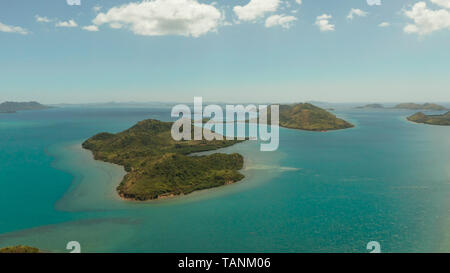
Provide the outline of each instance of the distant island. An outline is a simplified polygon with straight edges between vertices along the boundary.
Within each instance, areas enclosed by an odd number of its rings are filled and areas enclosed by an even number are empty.
[[[384,109],[385,107],[381,104],[373,103],[375,104],[369,104],[362,106],[354,107],[357,109]]]
[[[352,128],[354,125],[342,119],[337,118],[335,115],[323,109],[308,103],[297,103],[299,104],[285,105],[280,105],[279,121],[281,127],[313,131],[325,131]]]
[[[447,110],[447,108],[443,106],[437,104],[431,103],[418,104],[414,103],[400,103],[402,104],[398,104],[393,108],[397,109],[401,109],[420,110],[434,110],[438,111]]]
[[[446,113],[441,115],[427,115],[421,112],[419,112],[407,118],[410,121],[418,123],[422,123],[426,124],[435,125],[447,126],[450,125],[450,111]]]
[[[37,102],[4,102],[0,104],[0,113],[14,113],[18,111],[33,110],[42,110],[51,108],[51,107],[43,105]]]
[[[127,173],[123,180],[117,188],[118,193],[122,198],[141,201],[171,197],[188,194],[194,191],[216,187],[233,183],[241,180],[245,177],[239,172],[243,167],[243,157],[239,154],[230,154],[216,153],[209,155],[196,156],[190,154],[198,152],[215,150],[233,145],[243,141],[237,140],[216,140],[210,141],[202,140],[176,141],[172,139],[170,131],[173,123],[150,119],[139,122],[129,129],[117,134],[103,133],[98,134],[85,141],[81,147],[92,151],[95,159],[124,166]]]
[[[12,247],[8,247],[2,248],[0,250],[0,254],[3,253],[3,254],[10,253],[38,253],[42,252],[38,249],[33,247],[27,246],[10,246]]]

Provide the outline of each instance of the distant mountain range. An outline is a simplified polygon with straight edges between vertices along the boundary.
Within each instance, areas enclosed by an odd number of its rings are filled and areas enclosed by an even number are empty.
[[[51,107],[43,105],[37,102],[4,102],[0,104],[0,113],[14,113],[18,111],[33,110],[42,110],[51,108]]]
[[[402,104],[398,104],[391,108],[392,107],[385,107],[381,104],[368,104],[364,106],[361,106],[355,108],[357,109],[400,109],[421,110],[434,110],[436,111],[449,110],[445,107],[437,104],[431,103],[418,104],[414,103],[400,103]]]

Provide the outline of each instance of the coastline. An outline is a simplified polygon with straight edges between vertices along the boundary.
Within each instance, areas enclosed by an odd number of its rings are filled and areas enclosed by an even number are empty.
[[[216,187],[194,191],[188,194],[170,195],[143,201],[122,197],[116,189],[127,173],[121,165],[95,160],[92,152],[81,147],[82,140],[64,143],[51,147],[49,152],[55,159],[51,166],[72,176],[72,181],[67,189],[55,204],[55,209],[63,211],[83,211],[117,209],[127,209],[131,206],[150,204],[154,205],[163,204],[173,204],[181,202],[189,202],[220,197],[232,193],[236,193],[254,187],[279,175],[286,170],[278,164],[283,155],[279,153],[270,155],[259,152],[258,141],[247,141],[216,150],[191,154],[198,155],[216,153],[240,153],[244,158],[244,166],[239,172],[246,176],[241,180],[233,183],[229,183]]]

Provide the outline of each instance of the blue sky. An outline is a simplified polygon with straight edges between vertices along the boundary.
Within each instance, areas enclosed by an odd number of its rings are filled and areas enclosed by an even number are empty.
[[[367,0],[302,0],[300,4],[293,0],[236,0],[230,1],[156,0],[145,3],[127,0],[81,0],[81,5],[68,5],[65,0],[16,0],[0,2],[0,100],[36,100],[44,103],[128,101],[180,101],[192,102],[194,96],[203,96],[205,101],[299,102],[309,100],[336,102],[396,102],[400,101],[433,102],[450,101],[450,0],[385,0],[379,5],[368,5]],[[348,18],[352,9],[353,19]]]

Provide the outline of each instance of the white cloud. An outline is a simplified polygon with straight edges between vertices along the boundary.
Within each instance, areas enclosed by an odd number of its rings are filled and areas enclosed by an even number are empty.
[[[88,25],[90,26],[86,26],[82,27],[82,29],[87,31],[94,32],[99,31],[99,30],[98,26],[94,25]]]
[[[450,0],[429,0],[433,3],[442,7],[450,9]]]
[[[38,15],[35,16],[37,22],[46,23],[48,23],[52,21],[52,20],[44,16],[45,17],[42,17]]]
[[[211,31],[216,31],[218,27],[223,20],[223,15],[217,8],[211,5],[198,3],[197,0],[155,0],[151,1],[145,1],[138,3],[131,3],[109,9],[106,13],[99,13],[93,21],[96,26],[108,24],[113,28],[120,28],[124,27],[128,28],[134,33],[138,35],[150,36],[169,35],[177,35],[198,37]]]
[[[279,0],[251,0],[248,4],[244,6],[234,6],[233,10],[238,18],[239,20],[246,21],[253,21],[260,18],[265,16],[268,13],[277,11],[278,8],[281,1]]]
[[[302,4],[302,0],[295,0],[297,4],[298,3],[300,6]]]
[[[322,15],[317,17],[315,23],[319,28],[322,32],[330,31],[334,31],[335,29],[335,25],[331,24],[330,24],[329,20],[333,18],[332,17],[331,15],[324,14]]]
[[[418,2],[409,10],[405,10],[404,13],[407,17],[413,20],[414,22],[413,24],[409,24],[404,27],[404,31],[407,33],[416,33],[420,35],[424,35],[429,34],[435,31],[446,29],[450,29],[450,12],[444,9],[434,10],[428,9],[425,2]]]
[[[347,17],[347,19],[348,19],[352,20],[354,17],[355,16],[363,17],[367,16],[368,13],[359,9],[356,9],[352,8],[349,13]]]
[[[0,32],[15,33],[16,33],[20,34],[25,35],[29,34],[28,30],[25,29],[21,27],[17,26],[12,26],[4,24],[0,22]]]
[[[388,22],[383,22],[378,25],[380,27],[389,27],[390,25],[390,23]]]
[[[102,8],[101,6],[97,5],[92,8],[94,12],[98,13]]]
[[[367,0],[367,4],[371,6],[378,5],[378,6],[381,5],[381,0]]]
[[[66,21],[61,21],[57,22],[55,26],[58,27],[66,27],[70,28],[77,27],[78,25],[75,21],[71,19],[72,20]]]
[[[297,18],[293,16],[277,15],[273,15],[269,17],[268,17],[265,22],[265,26],[269,28],[269,27],[280,26],[287,29],[291,27],[293,23],[293,22],[297,20]]]

